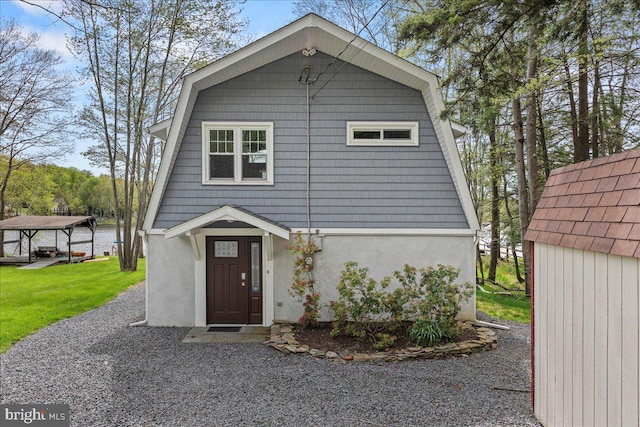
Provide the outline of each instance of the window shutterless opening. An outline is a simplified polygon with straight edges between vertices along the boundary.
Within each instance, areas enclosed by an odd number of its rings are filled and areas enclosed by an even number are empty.
[[[273,123],[250,123],[202,122],[203,155],[203,184],[210,184],[223,185],[227,184],[248,185],[273,184]]]
[[[418,122],[347,122],[347,145],[378,146],[419,146]]]

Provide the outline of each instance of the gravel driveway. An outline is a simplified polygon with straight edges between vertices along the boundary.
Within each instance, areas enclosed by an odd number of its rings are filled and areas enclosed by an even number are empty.
[[[529,326],[510,322],[511,331],[499,331],[499,349],[454,360],[429,360],[374,364],[344,364],[279,353],[261,344],[184,344],[180,342],[190,328],[127,327],[128,323],[142,319],[144,308],[144,285],[137,285],[107,305],[48,327],[22,341],[0,357],[0,403],[70,403],[72,426],[226,426],[255,425],[278,426],[453,426],[538,426],[530,408],[530,394],[521,392],[501,390],[495,388],[529,389]]]

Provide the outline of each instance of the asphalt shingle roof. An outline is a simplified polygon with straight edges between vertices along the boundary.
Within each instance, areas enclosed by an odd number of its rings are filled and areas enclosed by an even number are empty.
[[[563,167],[552,171],[528,229],[525,239],[531,241],[559,246],[623,256],[640,258],[640,149],[636,149]]]

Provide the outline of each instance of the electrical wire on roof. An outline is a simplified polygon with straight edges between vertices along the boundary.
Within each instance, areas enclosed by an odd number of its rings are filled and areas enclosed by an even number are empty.
[[[355,35],[337,56],[335,56],[329,64],[311,81],[311,84],[315,83],[339,58],[359,36],[371,23],[382,9],[388,4],[390,0],[386,0],[367,22]],[[312,97],[312,99],[317,95],[336,74],[340,71],[342,67],[337,71],[336,71],[328,81],[319,89],[315,93]],[[361,50],[362,48],[358,49]]]
[[[322,72],[321,71],[311,83],[315,83],[320,78],[322,74],[326,72],[359,36],[373,21],[379,12],[388,4],[390,0],[386,0],[363,27],[358,32],[355,36],[345,47],[325,68]],[[368,43],[365,39],[365,43],[349,58],[349,61],[343,61],[342,65],[330,76],[327,80],[310,98],[314,99],[320,91],[325,88],[335,76],[340,72],[347,62],[350,62],[356,55],[360,53]],[[379,30],[386,26],[389,21],[397,16],[398,12],[407,4],[409,0],[405,0],[403,4],[380,26]]]

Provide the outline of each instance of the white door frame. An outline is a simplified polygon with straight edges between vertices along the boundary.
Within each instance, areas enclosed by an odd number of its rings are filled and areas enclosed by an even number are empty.
[[[263,292],[262,326],[270,326],[274,317],[273,254],[273,234],[257,228],[200,228],[189,234],[195,257],[195,326],[207,327],[206,270],[206,240],[207,236],[262,236],[262,256]]]

